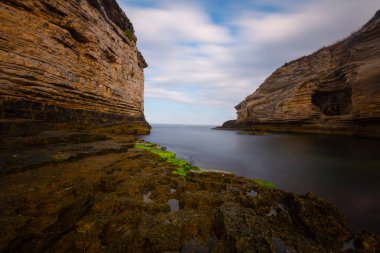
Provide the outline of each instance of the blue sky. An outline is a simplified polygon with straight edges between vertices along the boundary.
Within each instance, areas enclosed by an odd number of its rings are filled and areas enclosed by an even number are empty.
[[[228,0],[117,0],[134,25],[138,39],[138,46],[150,66],[145,71],[145,114],[149,123],[170,123],[219,125],[227,120],[236,118],[234,106],[250,94],[277,68],[289,61],[311,53],[319,48],[333,43],[349,35],[367,22],[380,7],[380,2],[376,0],[244,0],[237,1]]]

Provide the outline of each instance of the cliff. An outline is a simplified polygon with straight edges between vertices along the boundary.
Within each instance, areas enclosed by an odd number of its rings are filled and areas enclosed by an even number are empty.
[[[333,45],[325,47],[310,55],[285,64],[266,79],[256,91],[235,107],[237,111],[237,124],[256,130],[303,132],[366,136],[380,136],[380,10],[374,17],[362,28],[347,38]]]
[[[58,126],[68,128],[89,128],[122,124],[130,126],[139,126],[139,132],[149,132],[149,126],[145,120],[143,110],[144,76],[143,69],[148,66],[137,48],[133,25],[114,0],[69,0],[65,1],[49,0],[6,0],[0,2],[0,121],[1,133],[19,135],[28,134],[43,128],[53,128]]]

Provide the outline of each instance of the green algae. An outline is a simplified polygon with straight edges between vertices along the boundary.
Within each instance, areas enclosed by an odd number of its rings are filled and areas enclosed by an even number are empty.
[[[265,187],[272,188],[272,189],[276,188],[275,184],[271,182],[266,181],[261,179],[252,179],[253,182],[260,186]]]
[[[136,42],[137,39],[133,32],[133,31],[130,30],[130,29],[126,29],[125,28],[124,33],[129,40],[132,41]]]
[[[200,171],[199,167],[193,165],[186,161],[185,160],[176,158],[176,154],[173,152],[165,150],[164,150],[156,145],[158,144],[150,143],[138,143],[134,145],[134,148],[143,149],[158,155],[160,157],[161,161],[164,161],[169,163],[175,166],[177,169],[171,172],[174,174],[185,177],[189,171],[193,170],[196,171]],[[274,184],[270,182],[264,180],[258,179],[252,179],[253,182],[263,187],[272,188],[276,188]]]
[[[196,166],[191,165],[190,163],[182,159],[180,159],[176,158],[176,154],[173,152],[168,151],[164,150],[156,145],[157,144],[145,143],[138,143],[134,145],[134,148],[143,149],[153,153],[159,156],[161,160],[169,163],[173,165],[177,168],[176,170],[172,171],[172,173],[178,175],[183,176],[185,177],[190,170],[198,170],[200,169]]]

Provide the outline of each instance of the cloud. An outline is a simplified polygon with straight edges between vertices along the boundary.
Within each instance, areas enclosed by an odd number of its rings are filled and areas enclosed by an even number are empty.
[[[192,43],[190,42],[205,43],[225,43],[230,41],[231,39],[228,33],[221,27],[210,22],[207,14],[199,6],[186,2],[175,2],[163,1],[162,7],[154,8],[136,8],[131,6],[127,6],[128,14],[133,20],[135,27],[138,27],[137,32],[138,35],[144,35],[144,43],[159,42],[171,42],[175,43],[179,42]]]
[[[170,100],[176,101],[182,103],[195,103],[195,102],[192,97],[183,92],[175,91],[171,91],[167,89],[163,88],[153,87],[148,87],[145,92],[145,95],[150,98],[152,98]]]
[[[171,101],[179,106],[186,104],[190,106],[202,105],[202,117],[194,118],[194,114],[189,113],[186,122],[196,121],[200,118],[205,119],[216,119],[210,114],[218,112],[218,120],[229,120],[234,113],[233,107],[258,87],[269,74],[286,62],[311,53],[321,47],[332,43],[347,36],[362,26],[375,12],[380,7],[377,0],[344,0],[320,0],[308,1],[292,0],[222,1],[202,1],[198,0],[190,2],[181,0],[173,1],[163,0],[138,2],[133,0],[124,0],[121,4],[134,25],[138,39],[138,45],[150,66],[146,72],[146,101],[150,100]],[[154,110],[147,110],[147,118],[160,118],[152,114],[161,113]],[[171,123],[175,123],[178,118],[173,116]],[[221,124],[211,121],[207,123]],[[186,118],[186,113],[181,118]]]

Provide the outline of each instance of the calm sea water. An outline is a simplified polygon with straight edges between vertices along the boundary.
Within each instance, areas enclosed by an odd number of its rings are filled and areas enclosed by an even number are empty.
[[[190,161],[195,165],[207,168],[215,168],[233,172],[238,175],[266,180],[275,183],[278,188],[302,194],[309,192],[314,192],[328,200],[341,210],[348,218],[354,230],[358,232],[364,230],[380,233],[380,139],[302,135],[287,135],[273,134],[262,136],[240,135],[233,131],[211,130],[212,126],[168,125],[153,125],[151,134],[142,138],[161,145],[176,153],[180,157]]]

